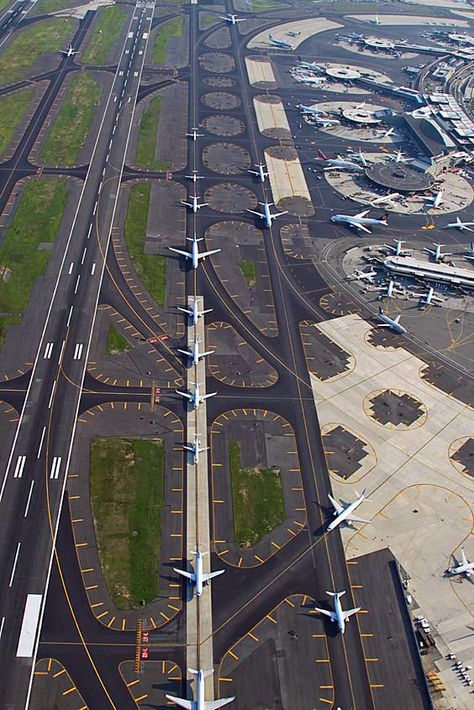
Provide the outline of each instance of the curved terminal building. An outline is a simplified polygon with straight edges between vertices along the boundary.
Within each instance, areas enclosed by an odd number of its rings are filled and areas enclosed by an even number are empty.
[[[454,286],[459,286],[468,289],[474,289],[474,270],[452,266],[442,263],[429,262],[410,257],[393,255],[388,257],[384,260],[384,265],[386,269],[401,276],[409,278],[416,278]]]

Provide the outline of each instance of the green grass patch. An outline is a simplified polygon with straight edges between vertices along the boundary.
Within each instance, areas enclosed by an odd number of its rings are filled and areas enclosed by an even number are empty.
[[[200,13],[199,21],[201,29],[207,29],[221,22],[220,18],[216,17],[216,15],[209,14],[205,13]]]
[[[166,57],[166,52],[168,41],[171,37],[181,37],[183,32],[183,17],[178,17],[166,22],[158,31],[156,35],[153,50],[153,62],[157,64],[161,64],[165,63]]]
[[[156,149],[158,125],[161,107],[162,96],[156,96],[150,102],[147,108],[143,113],[140,125],[136,157],[136,163],[141,167],[157,170],[167,170],[172,167],[170,161],[155,160],[155,153]]]
[[[122,8],[118,6],[112,6],[101,9],[99,18],[96,22],[91,38],[86,49],[81,56],[82,63],[96,65],[105,65],[115,42],[121,33],[124,22],[127,16],[127,12]]]
[[[87,72],[82,72],[73,76],[66,93],[60,109],[46,140],[41,152],[41,160],[47,164],[58,165],[71,165],[76,162],[78,155],[86,140],[93,120],[94,107],[99,104],[102,88]]]
[[[121,353],[129,350],[131,346],[125,337],[110,323],[107,337],[106,352],[108,355]]]
[[[253,260],[243,259],[238,262],[239,267],[247,282],[250,287],[255,286],[257,282],[257,271],[256,264]]]
[[[90,495],[100,559],[107,588],[116,606],[121,609],[138,608],[143,602],[148,603],[157,596],[161,530],[161,515],[163,503],[165,446],[163,441],[155,440],[110,438],[96,438],[91,441],[90,454]]]
[[[56,18],[38,22],[15,34],[13,41],[0,53],[0,84],[10,83],[25,76],[27,69],[32,67],[44,52],[57,52],[63,47],[73,28],[71,21],[63,18]]]
[[[167,260],[164,256],[144,253],[147,220],[150,201],[151,187],[150,183],[136,183],[131,187],[125,224],[125,240],[128,251],[138,276],[152,297],[158,305],[164,306],[165,302],[166,276]]]
[[[75,0],[40,0],[36,3],[35,10],[35,15],[38,15],[56,12],[66,9],[70,8],[78,4]]]
[[[241,468],[240,444],[236,442],[230,442],[229,451],[231,478],[235,540],[238,545],[244,547],[252,547],[285,519],[285,513],[284,500],[280,474],[270,469],[246,468]]]
[[[50,257],[52,243],[56,238],[68,197],[65,181],[52,178],[42,178],[29,181],[24,190],[17,209],[0,248],[0,312],[13,315],[2,315],[0,319],[0,346],[8,325],[20,322],[22,313],[26,308],[36,278],[45,271]]]
[[[30,105],[34,97],[34,90],[27,88],[10,95],[3,96],[0,102],[0,155],[2,155],[9,145],[15,133]]]
[[[257,12],[271,9],[272,8],[282,8],[282,6],[282,4],[277,3],[272,0],[248,0],[246,10],[248,12]],[[285,7],[284,3],[283,7]]]

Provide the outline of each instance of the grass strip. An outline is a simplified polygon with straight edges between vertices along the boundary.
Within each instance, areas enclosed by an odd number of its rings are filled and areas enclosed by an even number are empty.
[[[124,226],[126,246],[136,272],[139,278],[157,304],[161,307],[165,305],[167,260],[163,255],[148,254],[144,253],[147,219],[150,202],[151,184],[141,182],[133,185],[130,191],[127,213]]]
[[[0,104],[0,155],[2,155],[11,143],[14,135],[30,105],[34,97],[34,89],[26,88],[9,95],[2,97]]]
[[[160,440],[117,438],[93,438],[90,449],[90,494],[100,560],[107,588],[116,606],[121,609],[133,609],[153,600],[158,595],[158,577],[160,553],[161,523],[164,489],[164,467],[165,449],[164,442]]]
[[[0,248],[0,313],[0,346],[8,325],[20,322],[22,313],[26,309],[36,278],[45,271],[51,254],[51,243],[55,241],[66,204],[68,195],[65,181],[54,178],[35,178],[27,183],[14,216],[8,228],[3,242]]]
[[[285,512],[283,492],[279,472],[270,469],[248,468],[242,468],[240,446],[239,442],[230,442],[229,453],[231,477],[235,541],[240,547],[252,547],[285,519]]]
[[[125,20],[127,16],[127,12],[122,7],[114,6],[103,8],[100,12],[99,18],[96,22],[94,28],[91,38],[86,49],[81,55],[81,59],[83,63],[94,65],[102,65],[106,64],[114,44],[121,32]]]
[[[109,355],[116,354],[128,351],[131,347],[129,343],[125,337],[110,323],[107,336],[106,353]]]
[[[150,102],[148,107],[143,113],[140,125],[137,149],[136,160],[137,165],[146,168],[157,170],[168,170],[171,166],[170,161],[163,161],[155,160],[155,153],[156,149],[158,125],[161,107],[162,96],[156,96]]]
[[[153,50],[153,62],[157,64],[164,64],[166,60],[166,53],[168,41],[171,37],[181,37],[183,32],[183,17],[177,17],[165,23],[159,30],[156,35]]]
[[[81,72],[73,77],[67,90],[59,112],[49,133],[41,152],[41,159],[45,164],[59,165],[73,165],[77,160],[79,153],[87,138],[93,119],[94,109],[99,103],[102,91],[101,86],[86,72]]]
[[[253,260],[243,259],[238,262],[239,267],[247,282],[250,287],[255,286],[257,282],[257,271],[256,264]]]

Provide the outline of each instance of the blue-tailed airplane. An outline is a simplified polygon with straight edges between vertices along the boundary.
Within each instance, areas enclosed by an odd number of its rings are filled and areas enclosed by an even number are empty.
[[[212,701],[207,701],[204,699],[205,689],[205,678],[209,675],[213,673],[213,669],[205,671],[201,670],[196,670],[189,668],[188,671],[191,674],[196,676],[197,680],[197,697],[196,701],[192,700],[183,699],[172,695],[166,694],[166,699],[186,710],[217,710],[234,701],[235,696]]]
[[[195,269],[197,268],[201,259],[205,259],[206,257],[221,251],[220,249],[209,250],[204,252],[199,252],[198,242],[204,240],[201,238],[197,238],[195,234],[193,238],[186,237],[188,241],[192,242],[192,247],[190,252],[180,249],[173,247],[168,247],[168,249],[184,257],[192,262],[192,268]]]

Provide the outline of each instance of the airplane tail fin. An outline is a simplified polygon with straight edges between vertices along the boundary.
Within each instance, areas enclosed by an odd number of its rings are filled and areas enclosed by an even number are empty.
[[[317,152],[318,156],[324,160],[328,160],[329,159],[327,155],[325,155],[325,153],[319,149],[317,149]]]
[[[332,598],[339,597],[343,596],[346,592],[344,591],[338,592],[334,592],[326,591],[326,594]]]
[[[198,548],[198,550],[191,550],[190,553],[194,555],[198,555],[200,553],[202,557],[208,554],[207,550],[206,552],[200,552]]]

